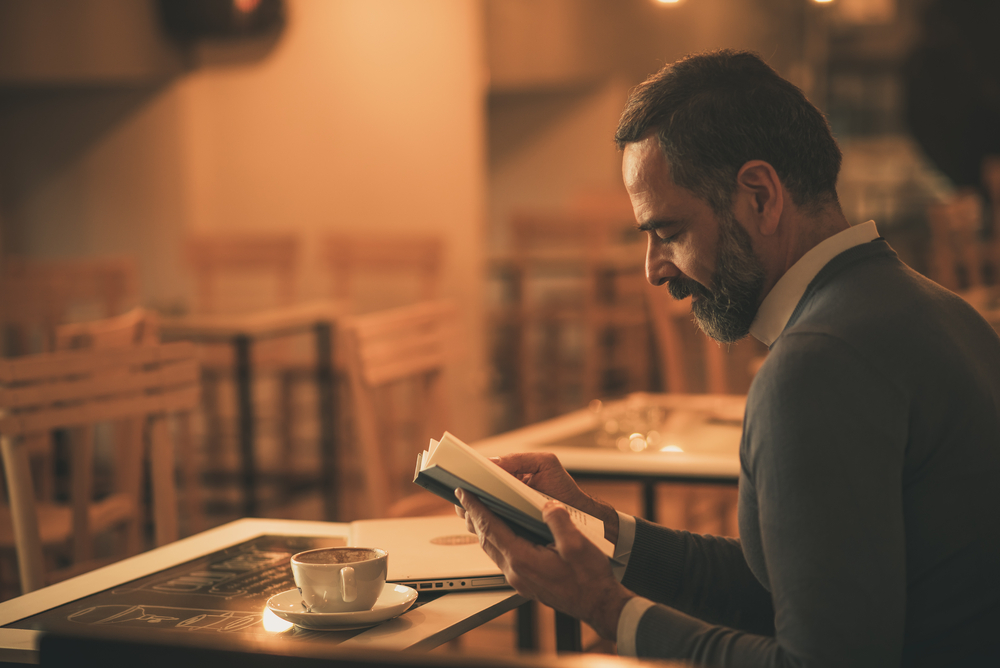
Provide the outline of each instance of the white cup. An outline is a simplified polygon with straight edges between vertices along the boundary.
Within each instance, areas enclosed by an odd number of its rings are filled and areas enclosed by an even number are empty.
[[[368,610],[374,606],[385,585],[388,553],[380,548],[347,547],[335,547],[310,550],[296,554],[290,559],[293,578],[308,612],[333,613]]]

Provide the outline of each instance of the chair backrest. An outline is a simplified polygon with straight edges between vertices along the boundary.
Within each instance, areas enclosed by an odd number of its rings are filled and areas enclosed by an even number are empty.
[[[154,311],[138,307],[122,315],[104,319],[61,325],[56,328],[55,337],[55,349],[60,350],[91,348],[109,348],[157,343],[159,339],[159,314]]]
[[[989,282],[997,282],[997,268],[995,254],[990,247],[990,243],[982,237],[983,217],[983,203],[979,194],[971,191],[962,191],[947,199],[929,204],[927,213],[932,236],[931,259],[931,276],[937,282],[950,290],[965,290],[980,287]]]
[[[646,291],[647,304],[656,337],[661,377],[665,391],[676,393],[706,392],[713,393],[727,393],[729,387],[724,356],[721,347],[701,332],[693,322],[691,311],[691,299],[675,300],[664,289],[647,284]]]
[[[646,303],[655,336],[658,361],[663,389],[668,392],[683,393],[744,394],[767,354],[767,348],[754,338],[748,337],[734,344],[722,345],[705,335],[695,324],[691,310],[691,299],[674,300],[664,288],[645,284]]]
[[[138,302],[138,273],[135,262],[128,258],[70,259],[60,260],[30,260],[7,256],[0,274],[0,325],[3,329],[4,354],[13,355],[54,350],[55,327],[74,320],[104,318],[118,315]]]
[[[333,298],[352,300],[355,312],[364,313],[377,308],[401,306],[405,303],[387,303],[402,298],[409,302],[433,300],[440,297],[441,276],[444,259],[444,241],[440,235],[397,234],[381,236],[336,234],[327,237],[323,243],[323,257],[331,277]]]
[[[148,434],[156,544],[161,545],[177,539],[177,503],[174,476],[174,441],[166,418],[184,418],[199,405],[199,369],[194,345],[187,342],[106,349],[63,351],[33,355],[0,361],[0,441],[15,535],[22,588],[27,592],[45,585],[38,501],[34,489],[26,445],[32,436],[51,433],[56,429],[68,429],[70,434],[71,492],[74,558],[89,558],[91,550],[91,525],[101,517],[89,506],[94,497],[93,458],[95,424],[142,417],[136,424]],[[133,452],[132,465],[123,477],[135,481],[141,480],[143,452]],[[138,506],[141,490],[134,486],[123,494]],[[187,434],[188,430],[182,426],[174,433]]]
[[[349,318],[342,328],[346,369],[349,378],[355,438],[360,445],[365,493],[361,511],[368,516],[383,517],[392,503],[410,492],[416,454],[427,447],[430,438],[440,437],[446,425],[446,390],[444,377],[452,344],[456,309],[449,301],[435,301]]]
[[[634,236],[635,227],[616,210],[610,212],[597,206],[593,211],[521,212],[511,218],[511,252],[498,268],[507,284],[503,290],[510,299],[497,315],[498,322],[513,322],[518,332],[516,371],[516,405],[522,421],[528,423],[562,413],[608,395],[648,389],[648,373],[642,359],[648,346],[641,288],[643,255]]]
[[[295,281],[301,246],[297,236],[286,234],[246,234],[234,235],[194,236],[186,241],[187,259],[194,273],[195,287],[194,311],[203,314],[247,312],[267,308],[292,306],[295,299]]]

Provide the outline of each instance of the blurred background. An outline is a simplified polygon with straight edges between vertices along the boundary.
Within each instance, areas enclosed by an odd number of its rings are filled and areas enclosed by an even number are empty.
[[[937,253],[956,219],[989,249],[996,215],[1000,100],[997,3],[979,0],[335,0],[0,0],[0,252],[5,355],[52,349],[55,327],[147,308],[177,333],[193,316],[252,313],[347,297],[354,316],[433,298],[449,300],[455,317],[448,349],[448,429],[469,442],[608,398],[644,390],[744,393],[764,352],[752,342],[722,349],[701,339],[682,313],[686,343],[668,344],[642,285],[643,240],[636,238],[612,135],[629,90],[663,65],[690,53],[722,47],[755,50],[826,112],[845,155],[838,192],[849,222],[872,220],[907,263],[956,289],[974,287],[982,277]],[[279,435],[261,426],[259,457],[279,457]],[[268,385],[262,372],[253,400],[264,404],[289,376]],[[296,428],[313,440],[317,427],[302,419]],[[227,362],[204,358],[225,381]],[[200,434],[214,434],[206,418]]]

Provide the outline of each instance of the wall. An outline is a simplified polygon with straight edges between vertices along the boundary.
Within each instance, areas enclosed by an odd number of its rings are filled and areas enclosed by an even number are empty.
[[[182,240],[188,233],[280,230],[300,233],[306,243],[301,298],[321,297],[327,289],[313,243],[329,230],[438,231],[448,238],[444,292],[460,301],[465,336],[454,380],[461,408],[453,417],[453,431],[471,439],[483,434],[481,396],[485,380],[481,297],[485,191],[483,107],[485,79],[480,3],[467,0],[288,0],[288,24],[280,40],[248,58],[246,46],[217,44],[197,49],[195,70],[172,81],[117,88],[0,91],[0,118],[9,129],[0,131],[0,147],[15,150],[0,162],[0,220],[4,220],[5,251],[35,256],[131,253],[141,260],[144,302],[171,310],[183,308],[191,296],[180,251]]]
[[[661,5],[650,0],[488,0],[487,5],[487,39],[491,78],[488,118],[490,159],[490,240],[500,248],[507,243],[507,224],[513,212],[523,208],[560,209],[595,191],[617,199],[624,197],[620,169],[620,156],[611,141],[629,90],[663,65],[689,53],[718,48],[745,48],[757,50],[779,71],[802,85],[805,73],[801,38],[805,1],[758,0],[735,3],[728,0],[684,0],[675,5]]]

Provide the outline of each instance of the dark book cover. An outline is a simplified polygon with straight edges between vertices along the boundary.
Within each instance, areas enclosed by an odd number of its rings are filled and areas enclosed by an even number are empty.
[[[516,534],[537,544],[548,545],[555,541],[546,523],[529,516],[502,500],[455,476],[439,466],[431,466],[423,470],[420,469],[420,457],[418,457],[414,480],[416,484],[456,505],[460,505],[454,494],[455,488],[460,488],[473,494],[488,508],[495,514],[503,519]]]

